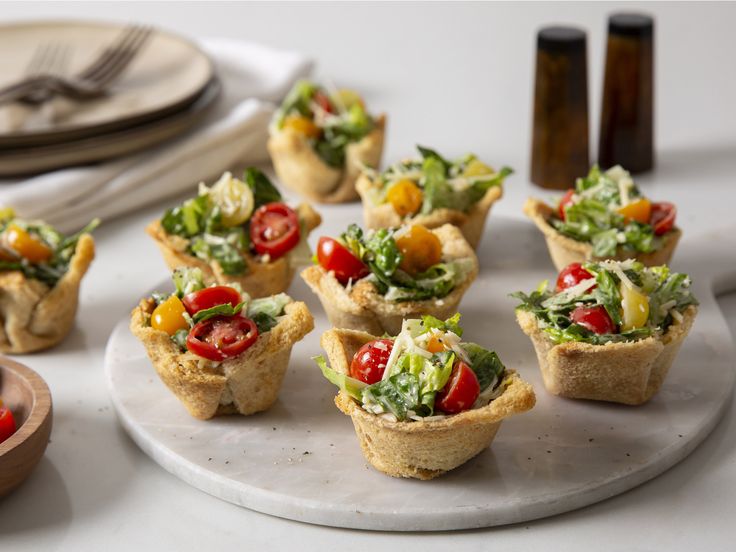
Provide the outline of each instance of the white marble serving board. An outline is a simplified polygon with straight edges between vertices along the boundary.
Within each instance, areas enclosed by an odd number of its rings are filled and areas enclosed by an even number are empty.
[[[141,345],[128,330],[128,319],[121,320],[109,339],[105,363],[112,400],[121,422],[136,443],[162,467],[199,489],[233,503],[276,516],[328,526],[400,531],[461,529],[515,523],[569,511],[619,494],[660,474],[690,453],[712,430],[730,400],[734,384],[735,348],[713,296],[713,288],[736,280],[736,257],[730,255],[713,262],[719,242],[703,238],[681,244],[672,268],[691,272],[701,304],[699,315],[660,393],[646,405],[635,407],[561,399],[545,392],[531,344],[515,323],[511,290],[532,290],[540,280],[556,276],[538,231],[527,222],[492,217],[492,225],[481,247],[482,273],[461,304],[466,338],[496,349],[504,362],[533,384],[539,401],[532,411],[505,421],[491,447],[461,467],[433,481],[397,480],[375,471],[364,462],[349,418],[341,414],[332,403],[336,388],[324,379],[310,357],[320,353],[319,335],[329,327],[321,307],[298,277],[289,293],[307,302],[315,316],[317,328],[293,349],[291,363],[277,403],[268,412],[248,417],[233,416],[204,421],[194,420],[160,382]]]

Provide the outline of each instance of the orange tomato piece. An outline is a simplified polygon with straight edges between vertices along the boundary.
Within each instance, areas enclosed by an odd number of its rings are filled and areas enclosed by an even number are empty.
[[[3,238],[6,246],[13,250],[32,263],[38,263],[46,261],[50,259],[53,253],[52,249],[40,240],[16,224],[12,223],[5,230]]]
[[[179,329],[189,329],[189,325],[183,316],[186,310],[182,302],[176,295],[172,295],[166,300],[159,304],[154,310],[151,316],[151,328],[165,332],[170,336],[175,334]]]
[[[399,266],[404,271],[413,276],[423,272],[441,261],[442,253],[442,246],[438,237],[424,226],[418,224],[410,227],[408,231],[396,240],[397,245],[402,255],[402,259]]]
[[[627,220],[633,220],[644,224],[649,223],[651,212],[651,202],[645,198],[639,198],[618,209],[618,213],[625,217]]]
[[[321,130],[313,121],[306,117],[300,116],[289,116],[284,120],[283,127],[286,129],[290,129],[309,138],[316,138],[320,136]]]
[[[433,334],[429,339],[426,346],[426,350],[432,353],[438,353],[446,350],[446,347],[441,337],[440,337],[435,334]]]
[[[386,196],[387,201],[392,205],[396,213],[402,217],[416,213],[421,207],[423,200],[423,192],[412,180],[406,179],[402,179],[391,186],[388,190]]]

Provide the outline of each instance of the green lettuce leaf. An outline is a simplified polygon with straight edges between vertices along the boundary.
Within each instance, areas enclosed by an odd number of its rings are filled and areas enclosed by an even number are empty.
[[[505,366],[501,361],[496,352],[490,351],[475,343],[469,342],[461,345],[468,355],[470,359],[470,366],[476,375],[480,385],[481,392],[490,386],[496,384],[500,379],[505,370]]]
[[[190,293],[203,289],[205,286],[201,269],[194,267],[181,267],[174,270],[172,277],[176,291],[176,295],[180,298]]]
[[[240,313],[245,303],[242,302],[234,306],[228,303],[214,306],[208,309],[204,309],[199,311],[193,315],[192,319],[195,324],[217,316],[233,316]]]
[[[253,193],[254,199],[254,208],[256,209],[261,206],[268,203],[281,201],[282,197],[280,193],[267,176],[261,171],[252,167],[247,169],[244,174],[244,181],[250,188]]]
[[[359,401],[362,401],[362,392],[368,386],[364,382],[350,377],[344,374],[337,372],[328,366],[324,357],[320,355],[312,358],[321,369],[323,376],[350,396]]]

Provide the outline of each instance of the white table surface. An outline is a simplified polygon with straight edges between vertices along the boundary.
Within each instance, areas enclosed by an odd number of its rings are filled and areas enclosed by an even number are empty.
[[[0,550],[186,550],[223,548],[262,550],[388,549],[417,550],[586,550],[718,550],[731,549],[736,532],[731,516],[736,488],[736,412],[732,407],[710,437],[688,458],[658,478],[634,490],[585,509],[530,523],[484,530],[426,534],[377,533],[326,528],[287,521],[239,508],[189,487],[145,456],[122,431],[109,404],[102,366],[104,346],[111,329],[147,289],[166,276],[164,265],[141,228],[164,209],[162,204],[105,224],[96,232],[99,254],[83,286],[78,324],[64,344],[51,351],[20,358],[46,378],[54,397],[54,430],[45,458],[25,485],[0,503]],[[598,121],[606,14],[623,4],[316,5],[110,4],[1,4],[0,21],[32,17],[87,17],[142,21],[192,35],[240,37],[307,52],[319,61],[318,73],[364,92],[370,105],[387,111],[390,118],[386,160],[406,155],[417,141],[456,155],[471,149],[491,162],[508,164],[518,169],[494,215],[519,218],[524,197],[536,190],[528,183],[528,158],[535,29],[547,23],[570,22],[588,28],[591,122]],[[676,202],[686,237],[717,228],[736,230],[732,208],[736,200],[736,68],[734,64],[736,5],[651,4],[645,8],[657,17],[657,106],[658,170],[640,181],[649,196]],[[736,294],[724,295],[721,304],[732,331],[736,335]],[[339,231],[329,223],[330,208],[320,209],[327,216],[326,233]],[[736,282],[728,282],[722,291],[736,291]]]

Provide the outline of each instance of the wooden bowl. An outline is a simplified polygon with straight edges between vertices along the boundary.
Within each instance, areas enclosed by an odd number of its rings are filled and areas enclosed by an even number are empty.
[[[4,405],[12,410],[18,429],[12,436],[0,444],[0,496],[4,496],[13,490],[25,480],[41,459],[48,443],[52,425],[52,404],[50,392],[45,382],[36,372],[25,366],[0,355],[0,392]]]

